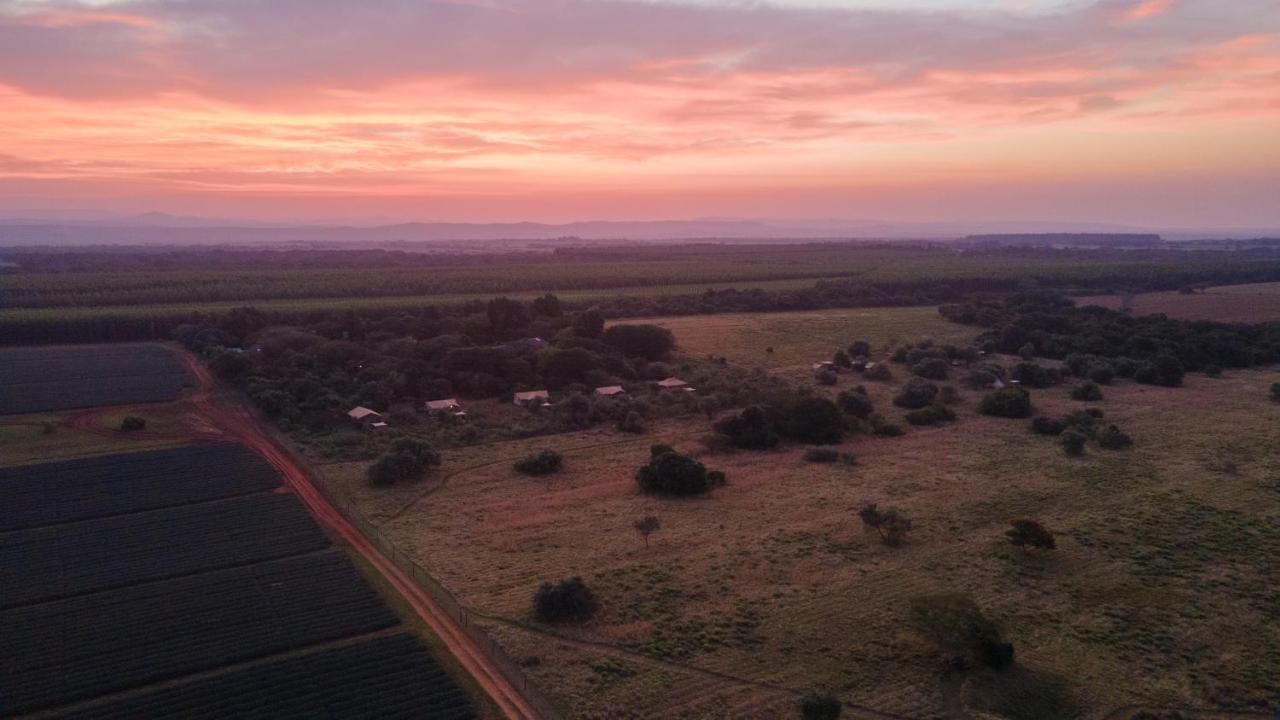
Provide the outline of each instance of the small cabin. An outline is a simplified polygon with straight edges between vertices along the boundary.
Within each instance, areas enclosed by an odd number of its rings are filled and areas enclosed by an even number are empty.
[[[431,413],[456,413],[461,411],[461,404],[454,398],[445,398],[447,399],[432,400],[426,401],[425,406],[426,410]]]
[[[550,404],[549,390],[535,390],[535,391],[517,392],[513,394],[513,403],[518,406],[525,407],[538,407]]]
[[[373,422],[366,425],[367,429],[372,432],[376,432],[384,430],[390,426],[384,421],[376,421],[378,422]]]
[[[614,385],[616,386],[604,386],[595,388],[594,394],[609,397],[625,394],[625,389],[621,386]]]
[[[382,421],[382,415],[376,411],[362,406],[358,406],[348,411],[347,415],[350,420],[360,424],[365,425]]]
[[[655,383],[661,391],[676,391],[693,392],[694,388],[690,387],[688,383],[681,379],[674,377],[669,377]]]

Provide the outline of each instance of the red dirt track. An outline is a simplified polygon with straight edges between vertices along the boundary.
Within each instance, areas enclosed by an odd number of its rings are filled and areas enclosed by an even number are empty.
[[[438,636],[457,660],[506,717],[512,720],[538,720],[541,716],[448,614],[405,573],[391,561],[334,507],[312,481],[305,469],[282,447],[274,441],[264,424],[247,404],[233,393],[219,391],[216,381],[206,368],[190,353],[174,349],[196,382],[196,389],[188,398],[198,416],[196,424],[207,427],[193,433],[194,437],[238,442],[260,454],[280,472],[286,484],[299,498],[318,521],[344,540],[383,576]]]

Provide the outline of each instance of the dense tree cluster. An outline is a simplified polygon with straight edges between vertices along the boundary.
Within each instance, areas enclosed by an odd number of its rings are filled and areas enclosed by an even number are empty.
[[[441,458],[438,452],[428,443],[410,438],[398,438],[393,443],[391,449],[376,459],[366,472],[370,483],[376,485],[390,485],[395,483],[420,479],[430,468],[441,464]]]
[[[978,342],[992,351],[1013,353],[1029,343],[1039,356],[1066,360],[1073,373],[1100,383],[1109,382],[1113,376],[1131,377],[1142,383],[1170,386],[1180,386],[1184,372],[1219,368],[1240,368],[1280,361],[1280,323],[1242,324],[1177,320],[1161,315],[1139,317],[1095,306],[1076,307],[1068,298],[1046,293],[1019,293],[1002,300],[981,300],[942,306],[939,311],[950,320],[987,327]]]
[[[677,452],[668,445],[656,445],[651,448],[649,462],[638,469],[635,477],[641,491],[650,494],[674,496],[688,496],[705,494],[715,487],[723,485],[726,479],[721,471],[708,471],[703,464],[690,457]]]
[[[740,413],[723,418],[713,425],[715,432],[724,437],[731,446],[744,449],[763,450],[777,446],[784,439],[802,443],[819,445],[840,443],[851,427],[838,405],[819,396],[793,392],[776,392],[767,397],[764,404],[747,407]]]

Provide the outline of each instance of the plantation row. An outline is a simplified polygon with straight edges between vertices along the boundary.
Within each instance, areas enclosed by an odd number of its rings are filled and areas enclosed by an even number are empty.
[[[5,691],[5,712],[21,713],[92,697],[329,640],[370,632],[394,625],[398,621],[345,558],[334,552],[191,576],[0,612],[0,685]]]
[[[7,349],[0,353],[0,414],[16,414],[84,407],[173,400],[188,382],[187,373],[171,352],[161,347],[143,345],[111,348],[49,348]]]
[[[71,308],[211,302],[258,302],[268,300],[426,296],[634,288],[842,277],[875,283],[1024,278],[1054,285],[1129,283],[1147,284],[1194,269],[1196,279],[1224,281],[1229,278],[1275,279],[1277,256],[1159,250],[1141,251],[1018,249],[971,251],[958,255],[948,246],[829,244],[741,246],[705,245],[686,250],[676,247],[611,248],[538,254],[471,256],[466,266],[430,266],[435,256],[403,254],[381,267],[352,267],[270,269],[278,253],[259,250],[262,260],[238,270],[142,270],[131,272],[10,272],[0,293],[0,308]],[[1208,265],[1214,265],[1214,278],[1201,277]],[[185,267],[203,267],[197,261]]]
[[[60,720],[135,720],[139,718],[180,717],[189,720],[221,720],[232,717],[244,720],[388,719],[468,720],[476,715],[467,696],[411,635],[381,637],[180,684],[97,705],[81,711],[55,715]]]
[[[0,507],[7,508],[0,516],[0,532],[192,504],[270,490],[280,485],[278,475],[268,463],[237,445],[217,444],[96,457],[22,467],[0,469]]]
[[[597,305],[608,318],[881,306],[926,305],[957,301],[975,292],[1010,293],[1029,286],[1087,291],[1176,289],[1196,284],[1228,284],[1280,280],[1280,256],[1224,252],[1006,250],[964,254],[925,248],[866,249],[836,245],[856,260],[854,269],[832,272],[806,271],[786,280],[749,281],[719,270],[715,260],[695,256],[695,266],[719,284],[661,284],[621,287],[602,283],[601,289],[561,291],[561,300],[574,309]],[[350,324],[353,318],[373,320],[407,314],[468,315],[482,312],[487,291],[477,289],[468,294],[381,295],[391,286],[381,282],[380,270],[349,271],[359,290],[354,294],[339,294],[344,282],[334,278],[317,282],[307,298],[259,300],[269,283],[248,279],[235,299],[208,303],[185,294],[179,303],[0,310],[0,342],[18,344],[166,339],[181,324],[206,324],[232,314],[235,308],[251,304],[274,324],[302,324],[327,320]],[[782,255],[769,261],[784,270],[761,270],[762,274],[791,271],[792,262]],[[555,270],[573,279],[585,266],[567,262]],[[163,279],[140,273],[137,282],[164,285]],[[92,282],[92,274],[71,274],[65,282]],[[536,286],[542,291],[561,289],[562,283],[548,281]],[[841,267],[845,260],[830,259],[825,268]],[[174,280],[175,287],[192,287],[180,278]],[[625,265],[625,254],[608,267]],[[484,269],[502,275],[501,265]]]
[[[258,562],[323,549],[330,543],[293,495],[261,493],[224,500],[8,533],[0,537],[0,607],[13,607],[189,574]]]

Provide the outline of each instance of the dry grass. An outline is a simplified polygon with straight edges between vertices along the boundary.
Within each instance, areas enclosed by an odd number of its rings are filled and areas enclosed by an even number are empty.
[[[846,347],[855,340],[866,340],[878,353],[902,342],[931,338],[940,343],[967,343],[977,334],[973,329],[945,321],[934,307],[904,307],[900,308],[863,308],[774,313],[723,314],[649,319],[644,321],[662,325],[672,330],[681,349],[692,356],[723,355],[730,363],[746,368],[760,368],[790,376],[807,375],[812,363],[830,359],[836,349]],[[774,347],[772,354],[765,350]]]
[[[1184,294],[1177,292],[1162,292],[1138,294],[1133,297],[1131,312],[1135,315],[1165,314],[1171,317],[1192,320],[1209,320],[1254,323],[1280,320],[1280,283],[1260,283],[1217,287],[1193,294]],[[1078,305],[1098,305],[1118,310],[1122,304],[1120,295],[1075,297]]]
[[[69,418],[86,411],[70,411],[4,416],[0,421],[0,466],[19,465],[40,462],[49,462],[105,454],[156,449],[183,444],[187,441],[175,436],[184,431],[183,416],[185,411],[174,403],[158,403],[123,411],[108,411],[94,417],[88,429],[69,425]],[[148,421],[147,431],[140,433],[125,433],[118,430],[121,421],[126,414],[139,415]]]
[[[941,716],[947,704],[932,651],[904,626],[907,602],[917,594],[948,589],[971,593],[999,621],[1018,649],[1019,664],[1040,680],[1064,686],[1088,718],[1133,702],[1205,707],[1215,698],[1280,699],[1280,595],[1273,585],[1280,549],[1279,472],[1273,432],[1280,408],[1266,399],[1275,372],[1252,371],[1213,380],[1193,375],[1181,390],[1124,384],[1105,389],[1107,418],[1135,436],[1134,449],[1112,453],[1091,445],[1085,458],[1067,458],[1052,439],[1029,434],[1026,423],[975,416],[976,395],[966,392],[958,424],[891,439],[857,438],[844,445],[859,457],[858,466],[805,464],[799,446],[775,452],[703,456],[707,465],[728,471],[729,484],[703,499],[667,500],[638,495],[631,477],[652,442],[663,440],[697,453],[704,419],[666,423],[645,439],[598,430],[451,453],[437,480],[376,494],[363,485],[354,466],[330,466],[331,482],[475,610],[498,619],[495,632],[518,656],[538,659],[529,669],[575,716],[662,717],[779,717],[792,698],[770,686],[799,690],[822,683],[850,702],[914,717]],[[581,574],[604,601],[601,617],[581,628],[540,629],[530,616],[530,595],[540,582]],[[907,546],[889,549],[862,532],[854,511],[865,500],[901,508],[918,527]],[[1046,557],[1016,552],[1001,539],[1008,516],[1036,515],[1059,532],[1059,551]],[[515,458],[546,445],[566,453],[565,469],[548,481],[518,476],[509,465]],[[1054,414],[1080,407],[1059,388],[1034,392],[1037,408]],[[648,513],[663,521],[647,549],[630,524]],[[875,386],[877,405],[892,416],[889,387]],[[1012,708],[1011,716],[1044,716],[1044,708]]]

